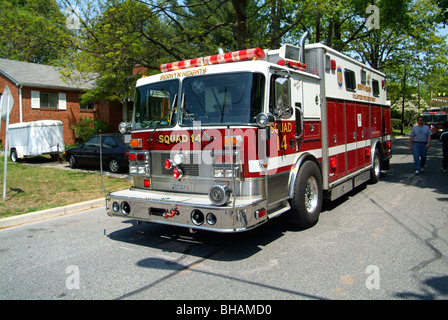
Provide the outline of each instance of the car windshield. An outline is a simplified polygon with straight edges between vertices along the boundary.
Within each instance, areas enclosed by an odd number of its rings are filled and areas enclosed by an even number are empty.
[[[136,90],[134,104],[135,110],[133,128],[135,129],[174,126],[176,117],[174,105],[179,89],[179,80],[171,80],[158,83],[151,84],[135,88]]]
[[[95,136],[89,139],[85,142],[84,147],[88,148],[99,147],[100,143],[100,138],[99,136]]]
[[[202,125],[231,124],[246,124],[255,123],[255,118],[263,109],[263,98],[265,82],[263,74],[254,73],[231,73],[233,74],[208,75],[204,76],[190,77],[183,80],[181,97],[182,109],[180,120],[182,125],[191,126],[194,120],[198,122]]]

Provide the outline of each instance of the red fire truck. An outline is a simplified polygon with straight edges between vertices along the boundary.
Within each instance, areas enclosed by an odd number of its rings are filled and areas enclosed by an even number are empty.
[[[443,131],[448,127],[448,106],[444,106],[442,107],[435,107],[425,111],[424,110],[422,114],[424,123],[428,125],[432,132],[432,138],[438,138]]]
[[[121,132],[131,132],[130,173],[135,181],[132,188],[106,194],[106,207],[108,215],[176,226],[222,232],[236,232],[252,229],[282,214],[286,214],[292,225],[304,228],[312,227],[318,220],[324,195],[334,200],[366,181],[378,182],[382,168],[387,169],[391,153],[390,103],[386,101],[385,75],[322,44],[305,45],[303,36],[299,46],[286,45],[276,50],[251,49],[215,55],[160,65],[161,74],[140,78],[137,83],[132,122],[120,124]]]

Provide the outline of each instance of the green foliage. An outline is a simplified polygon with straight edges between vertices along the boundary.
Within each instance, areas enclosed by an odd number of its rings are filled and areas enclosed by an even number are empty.
[[[397,130],[401,128],[401,119],[392,118],[391,120],[391,124],[392,128],[393,129]]]
[[[9,59],[48,64],[59,64],[60,58],[65,52],[71,50],[68,46],[69,34],[65,26],[65,18],[58,6],[55,0],[35,0],[31,1],[15,0],[0,0],[0,57]]]
[[[439,27],[447,23],[446,0],[269,0],[82,0],[36,0],[32,1],[14,0],[0,0],[0,57],[66,66],[63,73],[72,78],[80,77],[96,81],[96,87],[82,97],[83,101],[103,99],[118,101],[128,100],[139,76],[132,73],[133,67],[138,64],[148,68],[148,74],[158,73],[160,64],[168,62],[215,54],[219,48],[230,51],[252,47],[276,49],[286,42],[296,44],[304,31],[309,31],[309,42],[319,42],[357,58],[388,75],[388,97],[393,103],[403,98],[409,99],[419,91],[424,98],[431,91],[445,91],[448,80],[448,50],[446,38],[436,33]],[[64,10],[70,6],[78,6],[80,10],[80,29],[69,30],[65,25],[67,14]],[[379,8],[379,29],[367,29],[366,20],[370,15],[365,10],[371,3]]]
[[[82,143],[91,137],[101,132],[106,132],[108,128],[108,124],[103,121],[85,117],[81,117],[74,126],[71,126],[71,129],[74,130],[75,136],[78,142]]]

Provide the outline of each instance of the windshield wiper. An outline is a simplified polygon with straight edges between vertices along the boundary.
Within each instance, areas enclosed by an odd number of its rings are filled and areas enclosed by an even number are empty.
[[[214,139],[214,138],[209,136],[202,128],[198,122],[199,121],[194,120],[194,119],[187,111],[184,107],[185,99],[185,92],[182,96],[181,108],[182,112],[192,123],[193,127],[196,125],[202,133],[208,140],[209,141],[213,141]]]
[[[148,139],[147,140],[148,142],[152,141],[152,137],[162,121],[168,116],[166,115],[172,114],[173,110],[174,112],[174,108],[177,98],[177,93],[174,97],[173,102],[170,109],[169,110],[166,114],[164,114],[160,121],[157,123]]]

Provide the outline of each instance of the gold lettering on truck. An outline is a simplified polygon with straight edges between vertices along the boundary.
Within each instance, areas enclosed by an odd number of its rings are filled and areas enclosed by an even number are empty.
[[[160,80],[166,80],[183,77],[190,76],[203,75],[207,73],[207,68],[197,68],[193,69],[189,69],[181,71],[177,71],[160,75]]]

